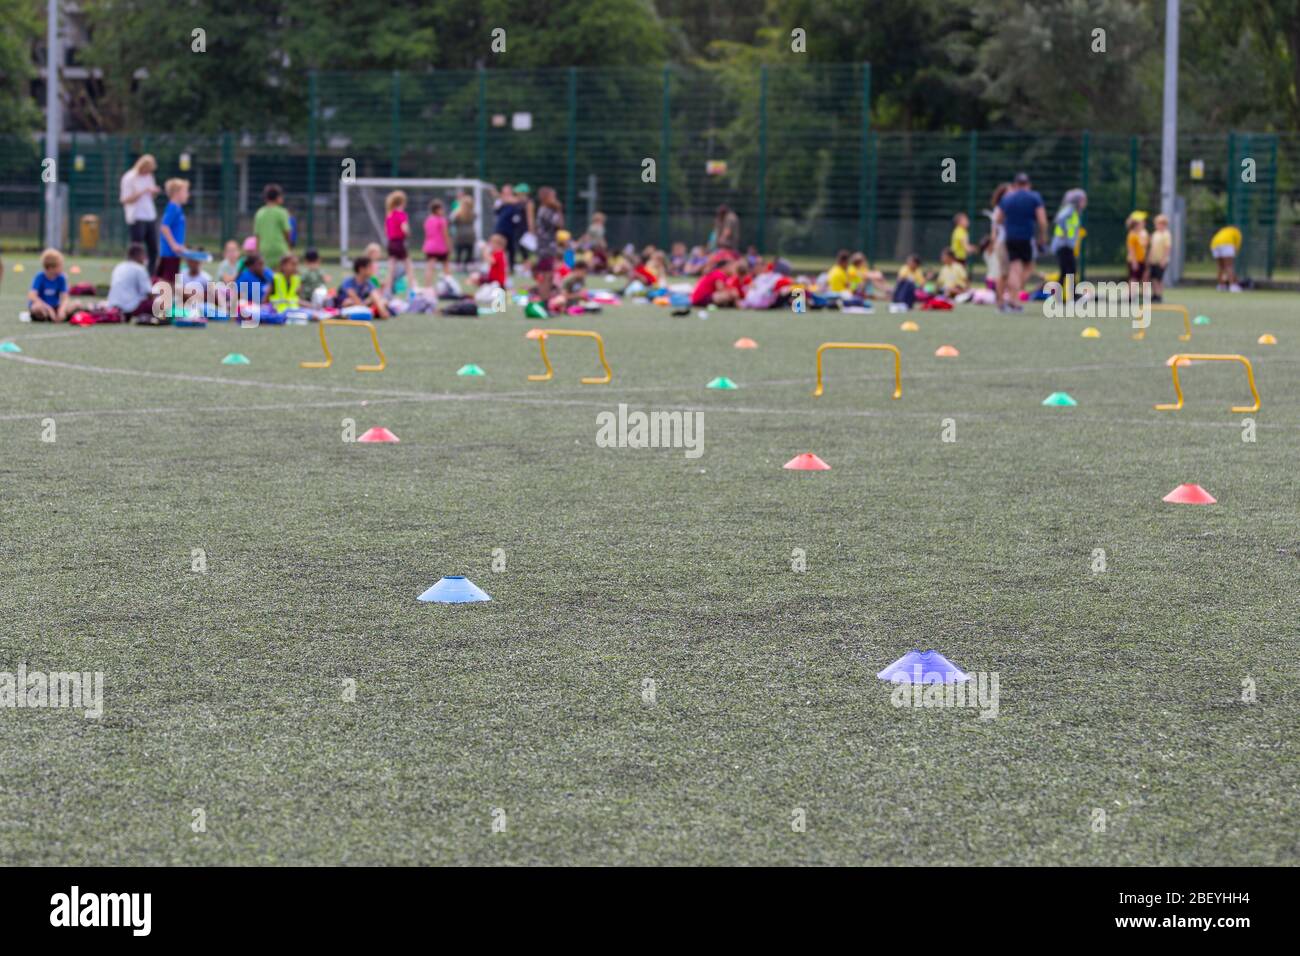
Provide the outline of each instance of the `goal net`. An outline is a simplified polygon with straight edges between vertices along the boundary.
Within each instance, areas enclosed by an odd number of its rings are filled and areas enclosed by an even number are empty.
[[[467,193],[473,199],[476,252],[478,243],[489,236],[493,222],[492,194],[487,183],[474,179],[360,178],[340,183],[339,204],[340,257],[343,267],[350,267],[352,257],[361,255],[367,245],[374,242],[386,251],[385,200],[390,191],[400,190],[406,193],[410,232],[406,244],[413,261],[421,260],[424,240],[423,222],[429,214],[430,203],[435,199],[443,201],[444,216],[450,217],[460,195]]]

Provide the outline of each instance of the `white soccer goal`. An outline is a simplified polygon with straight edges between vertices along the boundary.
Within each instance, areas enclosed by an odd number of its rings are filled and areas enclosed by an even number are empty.
[[[358,252],[373,241],[386,249],[385,216],[385,198],[392,190],[402,190],[408,195],[406,209],[410,222],[410,233],[407,245],[413,261],[422,260],[423,223],[428,213],[429,203],[436,198],[443,201],[445,215],[449,215],[457,195],[463,191],[472,194],[475,210],[475,245],[490,234],[493,216],[491,187],[485,182],[475,179],[359,178],[340,182],[339,205],[340,261],[345,268],[351,265],[350,249]]]

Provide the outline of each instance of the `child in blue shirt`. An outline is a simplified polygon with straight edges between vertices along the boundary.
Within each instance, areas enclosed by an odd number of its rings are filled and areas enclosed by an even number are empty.
[[[42,255],[42,271],[36,274],[28,294],[29,312],[33,321],[66,321],[74,309],[75,304],[68,298],[68,284],[64,269],[64,259],[57,250],[47,249]]]
[[[160,256],[158,266],[158,278],[167,283],[173,282],[180,270],[180,258],[188,252],[185,242],[186,222],[183,207],[188,200],[190,187],[189,181],[184,179],[169,179],[164,186],[169,200],[160,224]]]
[[[240,302],[260,306],[268,301],[273,281],[273,273],[265,267],[261,254],[251,253],[245,257],[244,268],[237,277],[236,286]]]

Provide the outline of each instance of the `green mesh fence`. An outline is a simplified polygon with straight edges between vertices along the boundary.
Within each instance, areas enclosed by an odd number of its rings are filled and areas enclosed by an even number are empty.
[[[741,244],[796,258],[826,258],[841,248],[865,250],[872,259],[897,260],[913,251],[932,262],[949,239],[954,212],[968,212],[976,241],[987,231],[981,214],[994,187],[1022,169],[1030,173],[1052,212],[1065,190],[1079,185],[1089,191],[1084,267],[1100,274],[1120,270],[1124,256],[1124,219],[1131,210],[1158,207],[1160,144],[1157,136],[1003,132],[911,133],[869,128],[870,70],[865,64],[806,66],[652,67],[313,74],[306,127],[276,133],[77,135],[65,136],[59,156],[69,248],[80,249],[82,217],[99,217],[100,249],[116,254],[126,237],[117,195],[119,176],[141,151],[158,157],[161,179],[180,175],[193,181],[189,234],[210,248],[248,233],[265,184],[280,183],[299,227],[299,242],[328,250],[338,243],[338,183],[347,161],[360,177],[470,178],[556,187],[576,232],[594,209],[604,211],[613,243],[705,244],[717,206],[725,202],[741,216]],[[1240,270],[1247,275],[1297,278],[1300,264],[1300,134],[1225,133],[1180,136],[1178,191],[1187,203],[1186,255],[1190,271],[1209,262],[1209,237],[1223,224],[1236,223],[1246,236]],[[0,138],[0,237],[9,246],[38,247],[43,219],[40,136]]]

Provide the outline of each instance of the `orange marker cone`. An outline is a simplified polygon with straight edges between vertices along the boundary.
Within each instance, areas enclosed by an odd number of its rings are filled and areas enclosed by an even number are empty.
[[[1182,357],[1177,359],[1177,365],[1180,367],[1185,367],[1191,365],[1192,361],[1186,357]],[[1166,361],[1166,366],[1171,368],[1175,363],[1175,356],[1171,356]]]
[[[786,463],[782,468],[792,470],[831,470],[830,466],[816,455],[811,453],[805,453],[796,456]]]
[[[1162,499],[1164,502],[1188,504],[1207,505],[1216,503],[1216,499],[1200,486],[1194,483],[1184,483],[1177,487]]]
[[[393,433],[386,428],[382,427],[375,427],[368,430],[356,439],[359,442],[372,443],[396,443],[401,440]]]
[[[734,347],[738,349],[754,349],[758,347],[757,343],[752,338],[743,337],[734,342]]]
[[[954,347],[950,345],[943,345],[936,350],[935,355],[937,357],[959,357],[959,351]]]
[[[531,327],[526,333],[526,339],[537,339],[543,336],[543,330],[538,327]]]

